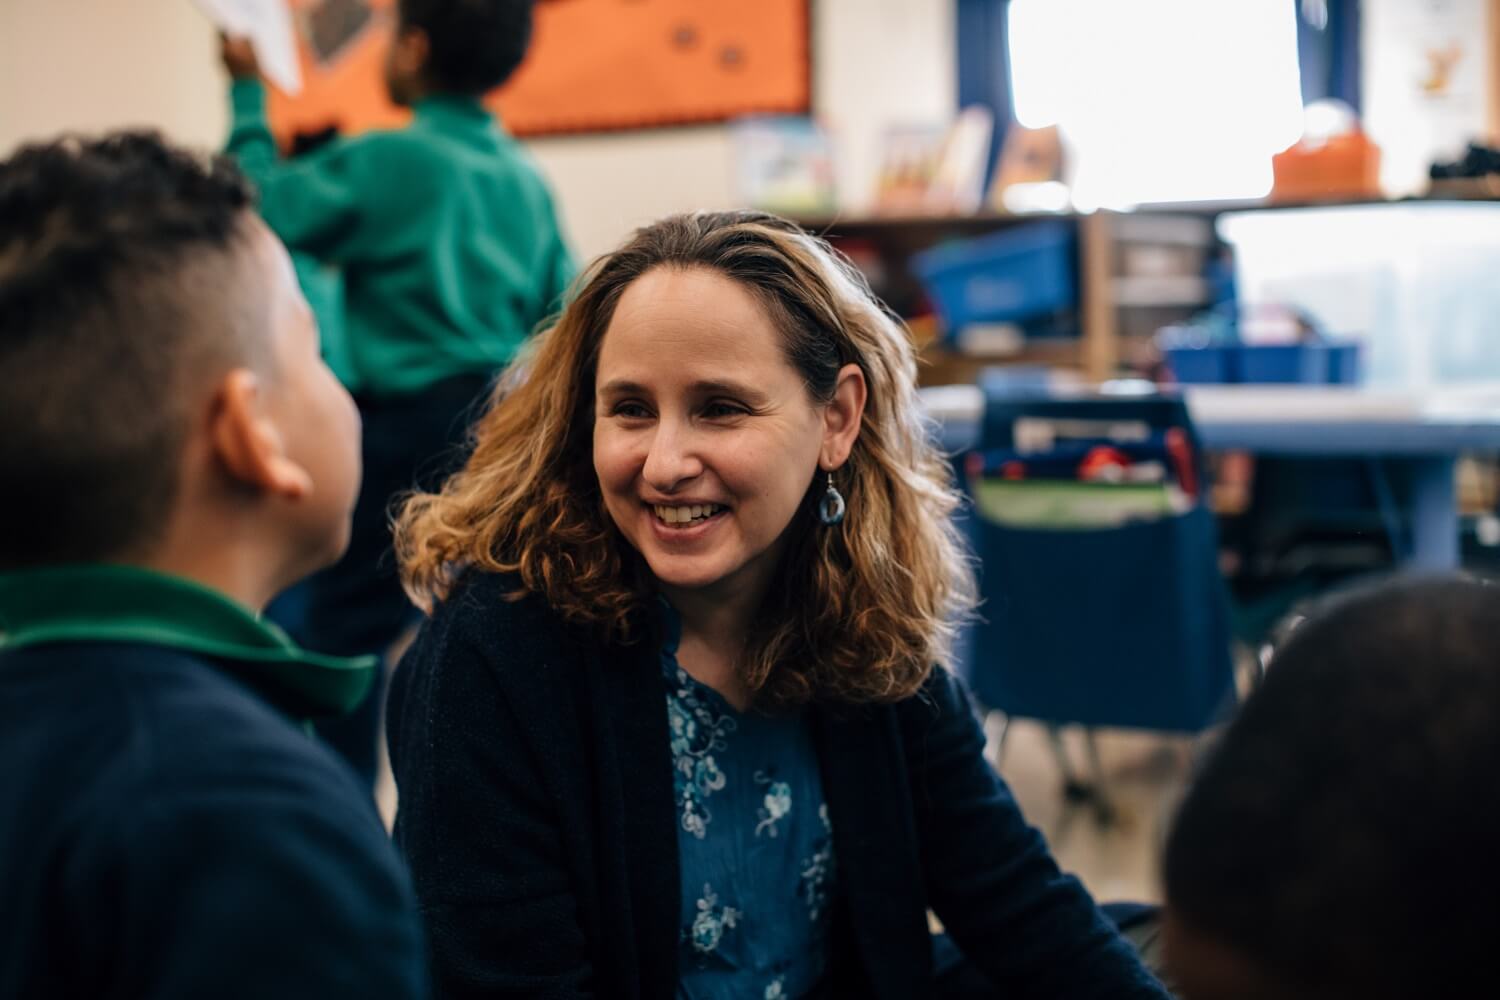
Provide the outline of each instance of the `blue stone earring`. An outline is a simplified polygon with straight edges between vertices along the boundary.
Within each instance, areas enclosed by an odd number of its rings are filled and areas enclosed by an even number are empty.
[[[835,487],[831,471],[829,472],[827,489],[819,504],[819,517],[823,524],[832,526],[838,524],[843,520],[846,510],[845,500]]]

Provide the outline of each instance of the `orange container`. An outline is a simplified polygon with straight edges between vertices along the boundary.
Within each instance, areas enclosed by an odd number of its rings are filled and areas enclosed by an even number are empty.
[[[1382,194],[1379,183],[1380,149],[1363,133],[1357,131],[1335,136],[1320,144],[1299,143],[1272,157],[1274,181],[1270,199],[1275,202],[1292,202],[1349,199],[1379,198]]]

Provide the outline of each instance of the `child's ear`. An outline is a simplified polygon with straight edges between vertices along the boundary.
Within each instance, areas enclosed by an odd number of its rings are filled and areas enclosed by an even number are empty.
[[[430,42],[426,30],[414,27],[405,27],[398,31],[392,43],[393,47],[391,57],[393,63],[400,72],[414,79],[419,77],[425,72],[430,52]]]
[[[210,438],[215,455],[231,477],[251,488],[292,500],[300,499],[312,493],[313,482],[307,471],[286,454],[280,432],[266,411],[265,400],[256,375],[248,369],[235,369],[224,377],[214,395],[210,417]]]

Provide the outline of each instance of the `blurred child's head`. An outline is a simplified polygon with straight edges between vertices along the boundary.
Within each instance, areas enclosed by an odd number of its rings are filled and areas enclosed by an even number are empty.
[[[533,0],[398,0],[398,19],[385,67],[388,92],[396,104],[407,105],[427,94],[442,93],[477,97],[503,84],[522,62],[531,37]]]
[[[1186,1000],[1266,997],[1365,1000],[1469,995],[1475,976],[1485,977],[1500,929],[1495,896],[1500,874],[1500,587],[1456,579],[1391,583],[1338,600],[1299,627],[1208,759],[1182,804],[1165,852],[1167,960],[1172,975]]]
[[[25,147],[0,164],[0,458],[0,490],[6,514],[0,530],[0,568],[97,561],[150,563],[167,549],[206,540],[228,554],[242,538],[247,553],[259,546],[266,586],[281,585],[336,557],[343,548],[358,477],[358,418],[349,398],[320,360],[317,332],[283,247],[254,213],[251,187],[227,159],[190,156],[149,133],[122,133],[95,140],[75,138]]]

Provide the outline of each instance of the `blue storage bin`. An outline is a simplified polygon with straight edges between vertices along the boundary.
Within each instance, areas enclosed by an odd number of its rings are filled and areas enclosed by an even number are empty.
[[[1046,397],[1052,390],[1055,372],[1051,366],[1039,364],[990,365],[981,370],[976,378],[976,383],[986,395],[1025,397]]]
[[[1196,347],[1170,348],[1165,351],[1167,361],[1177,382],[1183,384],[1227,383],[1237,381],[1236,358],[1237,348],[1231,345]]]
[[[1240,381],[1248,383],[1284,383],[1323,384],[1329,381],[1329,350],[1322,344],[1287,344],[1283,345],[1243,345],[1238,350],[1238,373]]]
[[[1332,384],[1353,385],[1360,381],[1361,356],[1360,343],[1352,341],[1330,342],[1327,346],[1329,358],[1328,382]]]
[[[1022,322],[1076,305],[1075,235],[1071,225],[1049,220],[1020,226],[995,234],[937,248],[912,256],[911,264],[950,334],[971,323]]]

